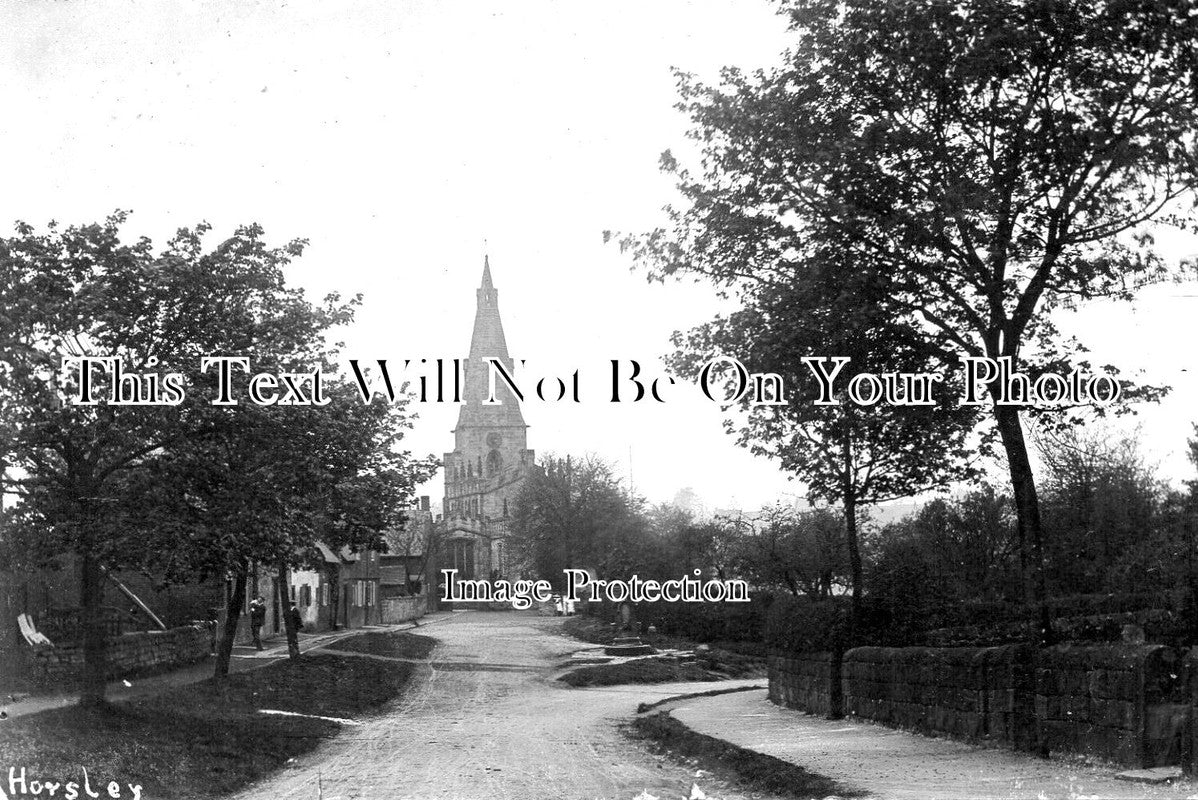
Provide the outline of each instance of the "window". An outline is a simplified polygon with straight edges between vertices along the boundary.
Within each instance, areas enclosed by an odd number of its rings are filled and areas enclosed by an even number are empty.
[[[330,583],[324,582],[321,586],[321,606],[328,606],[330,603],[330,596],[331,592]]]
[[[305,583],[300,590],[301,605],[306,608],[312,604],[312,596],[311,585]]]
[[[372,606],[377,605],[377,584],[373,581],[366,582],[367,595],[366,599],[367,605]]]
[[[297,587],[294,585],[290,585],[290,599],[292,603],[297,602]]]
[[[454,542],[452,550],[453,554],[453,567],[459,570],[459,577],[466,579],[474,579],[474,559],[473,546],[472,542],[459,540]]]

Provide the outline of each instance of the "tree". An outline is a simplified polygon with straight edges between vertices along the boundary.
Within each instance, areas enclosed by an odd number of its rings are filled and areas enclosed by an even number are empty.
[[[939,588],[929,593],[946,598],[949,603],[971,600],[1004,600],[1008,595],[1005,579],[1016,574],[1014,561],[1017,556],[1010,498],[998,493],[992,485],[983,484],[955,498],[936,498],[923,505],[918,511],[891,525],[877,536],[871,548],[876,558],[884,554],[892,535],[899,535],[920,550],[928,573],[924,579]]]
[[[748,74],[729,68],[717,87],[680,75],[681,107],[696,123],[692,136],[702,146],[702,170],[692,175],[667,153],[662,166],[676,176],[687,206],[671,212],[671,226],[629,243],[657,277],[688,272],[709,277],[727,289],[764,282],[786,285],[817,254],[832,250],[870,274],[884,291],[870,300],[952,357],[1008,358],[1011,370],[1032,376],[1065,368],[1069,351],[1051,321],[1051,311],[1096,297],[1130,298],[1138,284],[1162,277],[1166,267],[1151,247],[1150,221],[1178,222],[1179,200],[1194,193],[1198,123],[1195,77],[1198,20],[1190,3],[966,0],[960,4],[802,1],[785,4],[797,42],[779,68]],[[1028,593],[1045,610],[1041,508],[1018,405],[998,404],[1000,385],[991,382],[991,413],[1008,463],[1021,542],[1030,565]],[[1160,391],[1126,384],[1124,397],[1154,398]],[[813,309],[795,306],[786,319],[797,320]],[[1049,634],[1042,612],[1041,635]]]
[[[192,458],[193,480],[238,481],[219,495],[226,508],[208,511],[210,520],[234,521],[241,505],[245,527],[211,525],[204,534],[186,515],[157,518],[147,511],[186,505],[181,483],[154,483],[150,476],[187,455],[214,454],[222,447],[245,447],[271,445],[271,419],[264,408],[250,420],[248,406],[212,406],[215,372],[201,370],[201,357],[217,354],[247,356],[252,364],[322,364],[326,352],[325,331],[350,319],[354,304],[332,295],[319,307],[285,284],[283,269],[304,247],[300,240],[278,249],[266,246],[259,226],[245,226],[206,252],[203,241],[208,225],[180,230],[158,254],[147,238],[128,245],[119,236],[127,215],[117,212],[102,223],[61,228],[52,222],[44,234],[20,222],[14,236],[0,240],[0,317],[5,351],[0,356],[8,379],[0,386],[1,406],[15,413],[5,422],[10,434],[5,464],[20,469],[18,523],[4,533],[21,539],[41,559],[72,552],[78,559],[85,667],[80,702],[87,705],[103,702],[106,640],[100,616],[103,572],[172,558],[174,551],[157,546],[171,533],[182,565],[229,553],[270,500],[271,482],[249,472],[230,472],[227,461]],[[94,369],[94,404],[79,403],[81,371],[62,361],[86,356],[114,358],[128,374],[159,375],[161,389],[169,372],[181,375],[182,396],[178,405],[119,405],[109,401],[117,379],[109,370]],[[149,381],[125,376],[126,392],[154,393]]]
[[[1121,438],[1103,426],[1084,430],[1069,430],[1041,435],[1036,442],[1046,477],[1043,485],[1044,527],[1050,533],[1046,556],[1050,581],[1060,594],[1144,590],[1154,585],[1159,589],[1169,588],[1163,571],[1147,566],[1160,557],[1169,557],[1169,549],[1162,540],[1164,488],[1140,454],[1136,435]]]
[[[696,518],[703,518],[705,515],[705,506],[703,500],[698,495],[693,488],[688,486],[678,490],[675,494],[673,499],[671,505],[690,514]]]
[[[1022,594],[1010,499],[985,483],[956,498],[934,498],[915,512],[882,527],[867,540],[869,568],[867,576],[874,624],[882,641],[901,643],[919,642],[930,629],[963,624],[957,610],[967,603],[986,603],[990,609]]]
[[[244,597],[249,563],[261,563],[276,569],[282,586],[289,586],[289,571],[319,560],[317,541],[337,550],[387,550],[384,531],[402,525],[416,485],[430,478],[437,467],[434,458],[415,460],[397,447],[410,423],[404,398],[393,404],[361,404],[352,385],[334,378],[332,364],[327,364],[326,406],[257,407],[251,404],[229,409],[225,425],[215,434],[180,443],[142,473],[144,525],[156,542],[148,565],[170,583],[205,575],[233,575],[233,597]],[[216,664],[216,677],[226,676],[241,605],[230,604]],[[290,657],[299,658],[297,631],[289,614],[284,620]],[[152,524],[165,518],[172,525]]]
[[[762,510],[759,529],[755,533],[739,537],[737,571],[759,587],[783,587],[795,597],[805,596],[819,600],[831,598],[835,586],[851,586],[851,576],[844,533],[843,516],[828,508],[815,508],[800,512],[780,504]]]
[[[879,285],[868,272],[856,272],[833,252],[816,253],[784,281],[751,281],[740,286],[741,309],[673,339],[679,350],[669,362],[678,373],[698,379],[710,363],[732,352],[749,372],[780,375],[785,389],[781,398],[763,398],[747,393],[738,401],[747,412],[739,426],[739,442],[755,452],[779,459],[783,467],[803,479],[813,500],[840,505],[852,591],[852,634],[861,621],[864,584],[859,527],[860,508],[942,487],[974,475],[974,448],[986,446],[985,440],[970,442],[976,411],[955,401],[947,391],[934,398],[930,385],[903,387],[892,397],[864,407],[842,395],[829,404],[815,402],[824,391],[815,367],[804,360],[814,352],[849,359],[838,367],[821,356],[819,369],[828,374],[837,369],[840,386],[865,373],[934,373],[945,370],[940,350],[926,342],[920,333],[884,314]],[[725,423],[730,430],[737,424],[732,418]]]
[[[639,568],[648,538],[647,526],[637,501],[626,494],[611,466],[595,456],[556,458],[551,456],[542,461],[542,469],[531,474],[516,500],[511,526],[512,543],[518,557],[535,576],[549,580],[557,587],[564,581],[562,570],[569,568],[593,569],[604,579],[628,579]]]

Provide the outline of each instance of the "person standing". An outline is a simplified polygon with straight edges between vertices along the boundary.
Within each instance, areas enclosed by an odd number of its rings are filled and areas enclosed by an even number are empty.
[[[261,595],[255,595],[250,604],[250,621],[254,645],[258,651],[263,650],[261,639],[261,628],[265,622],[266,610],[265,603]]]

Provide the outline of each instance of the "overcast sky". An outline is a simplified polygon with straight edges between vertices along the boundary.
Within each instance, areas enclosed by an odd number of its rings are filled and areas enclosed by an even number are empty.
[[[134,210],[128,233],[163,240],[177,227],[207,219],[223,235],[240,223],[259,221],[276,243],[303,236],[312,244],[289,278],[319,296],[330,291],[365,295],[358,322],[344,333],[347,357],[404,359],[466,357],[484,250],[489,253],[511,353],[536,377],[582,371],[582,404],[528,404],[529,445],[540,452],[599,453],[618,463],[650,500],[661,501],[689,485],[712,507],[754,507],[802,490],[770,463],[739,449],[721,429],[722,414],[691,386],[676,387],[665,405],[607,403],[607,359],[635,359],[657,374],[672,331],[702,322],[719,306],[708,288],[691,284],[649,285],[601,235],[603,230],[641,231],[659,224],[672,187],[656,168],[662,150],[682,147],[686,121],[676,109],[671,65],[714,79],[721,65],[769,66],[786,45],[785,26],[766,2],[377,2],[154,2],[9,2],[0,7],[0,223],[93,222],[117,207]],[[1171,397],[1139,417],[1145,448],[1167,478],[1191,477],[1183,446],[1198,412],[1198,358],[1192,354],[1198,287],[1159,286],[1135,309],[1103,304],[1064,322],[1093,346],[1095,363],[1110,361],[1175,387]],[[409,444],[417,454],[450,450],[456,406],[423,405]],[[1198,251],[1192,237],[1168,236],[1164,246],[1175,256]],[[440,478],[424,490],[440,499]]]

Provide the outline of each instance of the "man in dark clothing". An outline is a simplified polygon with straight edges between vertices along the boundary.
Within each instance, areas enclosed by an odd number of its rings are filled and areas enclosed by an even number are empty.
[[[250,604],[250,621],[254,645],[259,650],[263,650],[260,633],[262,627],[265,622],[266,610],[264,601],[260,595],[255,595]]]
[[[302,615],[295,603],[291,603],[290,608],[288,612],[293,623],[294,627],[297,632],[303,629],[303,624]]]
[[[218,619],[220,619],[220,612],[218,608],[209,606],[206,610],[205,623],[209,631],[211,652],[215,654],[216,650]]]

